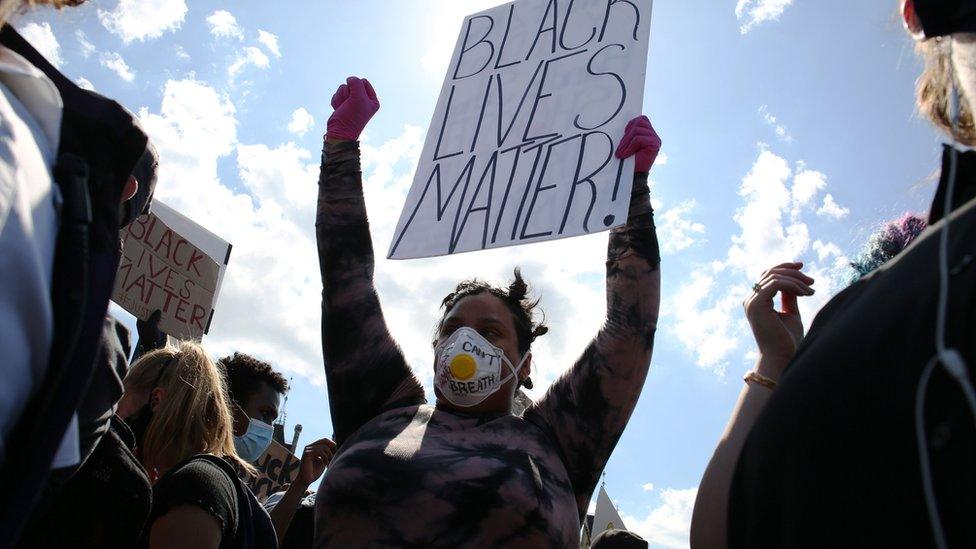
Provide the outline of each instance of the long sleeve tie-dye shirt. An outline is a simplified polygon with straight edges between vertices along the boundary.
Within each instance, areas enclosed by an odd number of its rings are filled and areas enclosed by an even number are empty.
[[[628,225],[611,231],[607,263],[607,313],[604,325],[580,357],[522,417],[509,414],[465,414],[441,410],[427,404],[424,391],[387,328],[373,281],[374,258],[362,190],[358,143],[327,144],[321,169],[316,227],[323,289],[322,337],[333,426],[340,447],[317,494],[315,547],[578,547],[580,526],[596,483],[637,402],[649,368],[659,304],[659,254],[645,174],[636,175]]]

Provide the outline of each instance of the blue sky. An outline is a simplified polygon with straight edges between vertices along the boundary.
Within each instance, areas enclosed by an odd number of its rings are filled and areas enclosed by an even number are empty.
[[[847,0],[657,0],[654,7],[644,108],[664,140],[664,156],[651,175],[664,256],[664,299],[651,372],[635,414],[607,468],[606,485],[629,525],[663,547],[685,547],[694,491],[753,359],[751,340],[739,306],[757,275],[771,263],[802,258],[818,278],[818,294],[805,305],[805,323],[842,283],[841,267],[882,221],[928,207],[940,138],[913,110],[913,89],[919,66],[897,16],[897,2],[851,2]],[[162,167],[157,196],[235,245],[207,346],[218,357],[235,349],[261,356],[295,378],[287,409],[289,425],[303,423],[303,442],[331,433],[318,335],[320,290],[313,230],[319,150],[332,91],[349,74],[369,76],[383,103],[364,140],[364,172],[375,245],[381,256],[388,247],[463,16],[500,3],[492,0],[395,0],[255,2],[160,0],[95,0],[79,8],[30,12],[16,24],[73,78],[82,79],[140,114],[162,154]],[[434,260],[377,263],[377,281],[389,323],[410,361],[430,386],[430,339],[440,298],[460,279],[476,275],[501,282],[517,263],[537,287],[552,330],[535,348],[537,395],[572,361],[602,322],[605,234]]]

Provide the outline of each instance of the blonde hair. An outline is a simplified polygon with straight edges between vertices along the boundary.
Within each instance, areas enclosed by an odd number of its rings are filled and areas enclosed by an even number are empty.
[[[0,26],[7,21],[11,14],[18,10],[24,2],[21,0],[0,0]]]
[[[198,453],[208,453],[224,458],[248,474],[255,474],[255,469],[237,455],[233,441],[233,430],[227,386],[223,373],[197,342],[183,342],[179,348],[169,347],[153,351],[141,357],[130,369],[123,382],[126,390],[149,395],[156,388],[163,389],[165,393],[153,415],[141,442],[141,458],[145,467],[150,470],[156,467],[157,456],[166,455],[180,461]]]
[[[0,25],[7,22],[11,15],[23,7],[39,4],[51,5],[58,9],[63,7],[80,5],[86,0],[0,0]]]
[[[976,126],[968,101],[959,100],[959,120],[954,129],[950,104],[954,86],[961,90],[952,65],[951,52],[949,45],[951,37],[939,37],[920,42],[916,47],[917,53],[924,59],[925,68],[917,83],[917,105],[920,112],[924,115],[937,127],[949,136],[955,135],[955,139],[966,145],[972,146],[976,145]]]

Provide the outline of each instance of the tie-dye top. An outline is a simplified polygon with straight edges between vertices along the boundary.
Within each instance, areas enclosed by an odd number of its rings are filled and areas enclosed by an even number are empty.
[[[327,144],[320,177],[316,227],[324,292],[322,331],[325,366],[335,439],[341,445],[318,492],[316,503],[316,547],[578,547],[581,520],[600,475],[635,406],[648,372],[659,305],[659,253],[645,173],[636,177],[628,224],[611,232],[607,263],[607,313],[604,325],[579,359],[521,417],[510,414],[465,414],[438,409],[426,403],[424,391],[387,328],[373,282],[374,258],[362,190],[358,143]]]

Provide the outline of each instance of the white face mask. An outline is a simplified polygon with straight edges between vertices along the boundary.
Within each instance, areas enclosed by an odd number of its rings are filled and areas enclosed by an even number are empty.
[[[468,327],[461,327],[435,349],[435,385],[449,402],[460,407],[469,407],[477,405],[497,391],[507,382],[519,372],[529,354],[524,355],[515,368],[506,357],[502,349],[494,346],[473,329]],[[508,372],[503,376],[502,364],[507,366]]]
[[[234,435],[234,444],[239,457],[245,461],[253,463],[260,459],[272,442],[272,438],[274,429],[271,425],[254,419],[250,419],[246,433],[239,437]]]

